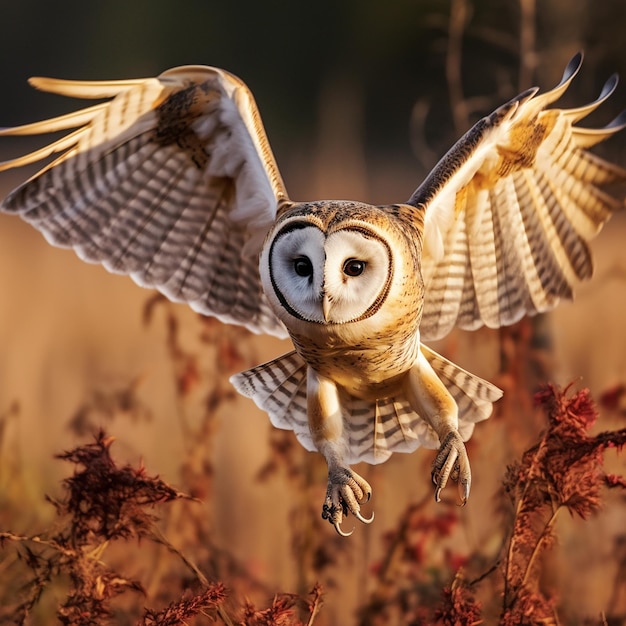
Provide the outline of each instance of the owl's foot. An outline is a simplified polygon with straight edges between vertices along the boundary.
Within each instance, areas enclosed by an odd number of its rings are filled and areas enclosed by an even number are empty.
[[[461,506],[465,505],[469,497],[471,482],[471,473],[469,459],[462,439],[457,431],[451,431],[444,439],[432,466],[432,481],[436,485],[435,498],[439,503],[441,491],[445,488],[449,478],[458,483],[458,489],[461,500]]]
[[[350,469],[343,467],[338,467],[329,471],[328,485],[327,492],[322,512],[322,518],[328,520],[335,528],[338,534],[345,537],[350,536],[354,529],[346,533],[340,528],[344,517],[350,512],[361,522],[367,524],[371,523],[374,518],[374,514],[369,518],[364,518],[360,512],[360,504],[369,501],[372,491],[371,486],[361,477]]]

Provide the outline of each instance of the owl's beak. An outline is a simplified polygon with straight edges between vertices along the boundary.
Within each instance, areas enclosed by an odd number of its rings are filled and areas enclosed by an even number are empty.
[[[329,321],[329,316],[332,305],[332,302],[328,295],[324,292],[322,302],[322,310],[325,323]]]

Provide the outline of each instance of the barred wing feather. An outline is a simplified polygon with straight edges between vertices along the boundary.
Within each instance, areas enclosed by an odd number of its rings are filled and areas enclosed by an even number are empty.
[[[539,96],[536,89],[527,90],[479,122],[446,154],[407,203],[425,210],[424,245],[422,268],[425,284],[424,311],[420,329],[423,340],[433,340],[445,336],[455,325],[470,330],[485,325],[495,328],[513,323],[523,316],[549,310],[562,298],[571,298],[577,283],[591,276],[592,264],[588,244],[612,213],[623,206],[623,201],[601,189],[603,185],[626,180],[626,171],[586,150],[626,127],[626,111],[602,129],[581,128],[573,125],[594,110],[612,94],[617,84],[617,76],[610,77],[596,101],[575,109],[546,108],[563,94],[580,68],[583,56],[579,53],[569,62],[559,86]]]
[[[56,153],[61,155],[5,199],[0,210],[17,214],[40,230],[51,244],[73,248],[84,261],[101,263],[110,271],[130,275],[139,285],[156,288],[173,300],[186,302],[199,312],[261,332],[286,336],[284,328],[271,311],[262,291],[257,258],[264,237],[275,219],[278,203],[288,199],[251,94],[242,81],[222,70],[199,65],[172,69],[155,78],[121,81],[85,82],[38,78],[30,80],[35,87],[62,95],[85,98],[108,98],[112,100],[60,117],[15,128],[0,129],[0,135],[29,135],[76,129],[60,139],[28,155],[0,164],[0,170],[31,164]]]
[[[239,393],[254,400],[257,406],[268,414],[273,427],[288,430],[293,430],[300,443],[309,451],[315,450],[308,427],[306,389],[307,388],[306,363],[297,352],[293,351],[273,360],[232,376],[230,381]]]

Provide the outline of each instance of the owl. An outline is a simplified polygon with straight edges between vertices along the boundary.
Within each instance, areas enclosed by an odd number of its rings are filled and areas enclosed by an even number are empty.
[[[0,130],[1,136],[30,135],[73,130],[45,147],[0,165],[2,171],[58,156],[3,200],[1,211],[17,214],[41,231],[52,245],[73,248],[84,261],[99,263],[206,315],[262,333],[291,338],[295,350],[231,378],[236,389],[268,413],[273,426],[292,430],[305,449],[321,452],[328,466],[328,486],[321,513],[341,535],[345,515],[369,524],[361,509],[373,490],[350,466],[356,462],[381,463],[394,452],[410,452],[421,446],[437,450],[431,471],[437,501],[449,481],[457,482],[461,503],[470,495],[471,471],[465,444],[477,422],[488,418],[502,391],[437,354],[423,342],[442,338],[455,326],[465,329],[511,325],[524,315],[550,310],[562,298],[571,298],[575,284],[591,276],[592,266],[588,243],[624,201],[602,189],[606,184],[626,180],[626,171],[587,150],[626,127],[626,113],[599,130],[574,125],[613,94],[618,77],[610,77],[596,101],[573,110],[549,107],[564,93],[582,65],[581,53],[568,63],[560,83],[548,92],[528,89],[479,121],[451,148],[406,202],[381,206],[346,200],[296,202],[290,199],[273,156],[253,96],[242,80],[219,68],[183,66],[149,79],[93,82],[32,78],[37,89],[68,96],[106,100],[93,106],[49,120]]]

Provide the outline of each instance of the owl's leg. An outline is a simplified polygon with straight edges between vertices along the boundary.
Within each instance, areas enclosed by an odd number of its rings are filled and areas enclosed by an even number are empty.
[[[343,417],[337,387],[333,381],[320,375],[310,367],[307,370],[307,410],[309,426],[313,442],[318,450],[325,457],[328,467],[328,486],[321,516],[330,522],[341,536],[349,536],[352,532],[346,533],[341,530],[341,524],[344,516],[350,512],[360,521],[367,524],[373,520],[373,513],[370,519],[362,517],[359,505],[369,500],[372,491],[370,485],[360,476],[349,468],[345,462],[346,446],[343,429]]]
[[[461,503],[465,504],[469,496],[471,485],[471,473],[468,455],[458,429],[458,408],[453,398],[421,352],[418,361],[409,372],[407,393],[414,410],[427,420],[437,434],[440,442],[440,447],[432,467],[432,481],[436,485],[435,498],[439,503],[441,493],[450,478],[458,482],[458,487]]]

